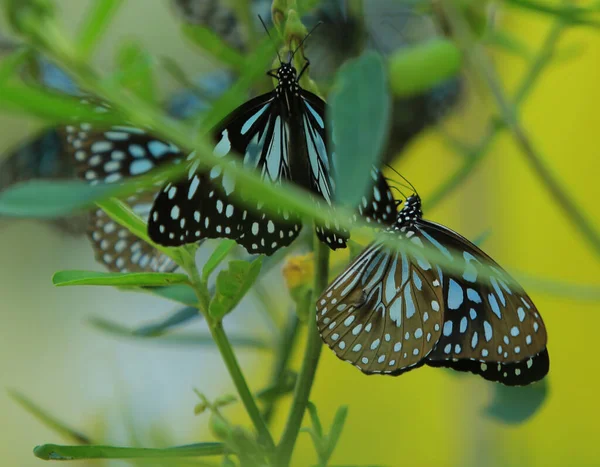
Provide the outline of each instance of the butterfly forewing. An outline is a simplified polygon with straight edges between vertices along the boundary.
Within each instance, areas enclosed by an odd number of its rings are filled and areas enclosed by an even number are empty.
[[[301,224],[299,219],[282,208],[273,215],[264,210],[262,203],[247,199],[237,185],[234,177],[228,167],[232,164],[241,163],[246,168],[258,171],[265,181],[277,184],[290,179],[288,138],[289,126],[274,109],[273,98],[269,93],[254,99],[231,114],[216,131],[214,156],[236,155],[242,160],[229,162],[224,167],[216,166],[207,171],[199,167],[199,162],[193,153],[188,159],[188,171],[186,179],[166,185],[157,196],[149,221],[149,235],[156,242],[165,245],[178,245],[197,241],[201,238],[232,238],[252,253],[271,254],[279,248],[290,244],[300,232]]]
[[[434,361],[446,360],[446,366],[453,367],[457,360],[466,359],[480,362],[478,373],[490,372],[490,379],[495,366],[486,364],[492,362],[507,367],[498,373],[501,378],[520,376],[537,369],[535,360],[523,368],[512,368],[509,364],[526,361],[542,353],[546,349],[547,337],[545,327],[541,317],[529,296],[498,264],[468,240],[447,228],[431,222],[420,220],[417,225],[419,230],[432,247],[437,248],[463,271],[462,275],[449,272],[444,275],[443,280],[445,295],[445,311],[442,335],[435,349],[427,359]],[[539,363],[547,367],[542,358]]]
[[[356,258],[349,268],[326,290],[317,303],[317,319],[319,331],[326,344],[332,348],[338,357],[350,362],[367,374],[379,373],[398,374],[422,364],[423,358],[431,352],[440,336],[442,319],[442,288],[435,269],[423,259],[403,252],[390,252],[381,244],[376,243]]]
[[[182,152],[174,145],[157,139],[144,130],[129,126],[112,126],[102,129],[87,123],[77,123],[63,128],[64,136],[67,142],[67,149],[74,159],[78,176],[92,184],[121,182],[125,178],[144,174],[161,164],[182,159]],[[163,254],[147,243],[139,239],[107,216],[102,210],[96,209],[89,215],[88,234],[94,248],[96,258],[112,271],[123,272],[156,271],[164,272],[176,269],[177,265],[167,256]],[[155,194],[144,193],[125,200],[135,213],[147,221]],[[103,109],[107,106],[101,105],[97,109]]]

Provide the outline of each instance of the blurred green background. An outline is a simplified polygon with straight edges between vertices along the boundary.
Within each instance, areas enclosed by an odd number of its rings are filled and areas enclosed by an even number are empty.
[[[149,446],[190,443],[210,439],[205,419],[193,416],[193,407],[197,400],[191,389],[196,386],[212,397],[234,390],[215,350],[200,348],[175,348],[121,341],[92,329],[87,319],[97,315],[133,324],[163,316],[173,306],[151,297],[90,288],[54,289],[49,278],[58,269],[97,269],[87,239],[71,237],[49,226],[27,221],[4,221],[0,230],[0,286],[2,329],[0,340],[0,387],[18,389],[55,415],[108,444]],[[366,377],[325,348],[311,397],[327,424],[342,403],[351,410],[333,462],[340,465],[501,466],[600,465],[597,446],[599,417],[597,345],[600,316],[597,302],[558,297],[557,290],[534,289],[529,290],[548,328],[551,369],[545,385],[524,389],[503,389],[474,377],[426,367],[398,378]],[[532,171],[510,133],[501,133],[485,158],[463,185],[424,215],[473,239],[489,230],[484,249],[509,271],[572,284],[598,285],[600,263],[569,219],[564,216]],[[556,58],[536,84],[521,111],[522,123],[549,167],[596,226],[600,229],[598,142],[600,87],[600,34],[595,29],[573,28],[562,33]],[[409,145],[395,167],[417,187],[424,201],[465,161],[448,147],[447,134],[475,144],[486,131],[485,122],[495,110],[483,84],[465,74],[466,90],[454,112],[437,127],[423,133]],[[166,55],[176,60],[192,77],[215,66],[184,40],[169,2],[157,0],[128,0],[113,21],[92,61],[101,71],[113,68],[115,47],[132,37],[157,57]],[[40,465],[30,452],[36,444],[63,441],[12,401],[3,390],[0,394],[0,458],[5,466]],[[553,19],[517,9],[497,9],[494,27],[518,37],[530,50],[537,50],[551,26]],[[491,56],[508,94],[512,95],[530,63],[522,58],[493,48]],[[32,133],[40,123],[0,113],[0,148],[3,152]],[[269,371],[270,355],[241,349],[238,353],[253,387],[261,387]],[[506,422],[506,412],[541,393],[546,388],[549,394],[536,414],[522,423]],[[64,22],[75,31],[90,1],[58,0]],[[226,321],[228,330],[258,326],[256,315],[242,311],[253,303],[246,303]],[[316,460],[308,435],[302,434],[296,450],[295,466],[313,465]],[[275,424],[276,435],[282,430],[289,399],[280,405]],[[166,96],[176,86],[163,73],[159,86]],[[240,405],[227,412],[245,423]],[[101,465],[93,462],[70,465]]]

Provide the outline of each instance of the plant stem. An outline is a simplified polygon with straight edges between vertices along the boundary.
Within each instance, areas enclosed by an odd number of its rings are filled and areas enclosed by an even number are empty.
[[[443,9],[457,39],[475,69],[488,85],[503,119],[512,132],[513,136],[530,166],[541,180],[558,205],[571,220],[573,224],[594,249],[597,255],[600,256],[600,236],[585,214],[563,188],[558,180],[546,165],[541,154],[534,146],[520,122],[515,108],[506,98],[497,76],[489,63],[488,58],[479,47],[474,46],[470,31],[465,19],[452,3],[448,2],[439,5]]]
[[[193,286],[199,301],[202,313],[208,324],[212,337],[220,352],[223,360],[233,381],[237,391],[253,424],[258,435],[258,439],[271,453],[275,448],[275,444],[246,381],[230,342],[225,332],[221,322],[212,318],[209,313],[209,295],[207,291],[206,285],[202,280],[194,261],[193,257],[187,260],[183,266],[190,276]]]
[[[492,120],[487,131],[475,148],[471,151],[463,165],[443,184],[439,187],[433,195],[429,197],[427,204],[427,208],[432,208],[444,199],[450,193],[460,186],[464,181],[483,160],[491,148],[496,138],[505,127]],[[565,28],[563,21],[558,20],[554,25],[546,37],[540,49],[534,58],[514,97],[514,104],[517,108],[522,104],[533,88],[542,72],[550,62],[552,58],[554,50]]]
[[[273,367],[270,387],[279,387],[283,386],[290,358],[293,350],[297,341],[299,326],[299,320],[297,312],[289,315],[280,336],[277,348],[276,358]],[[273,416],[277,399],[273,399],[267,403],[263,411],[263,417],[268,425]]]
[[[308,404],[310,392],[312,387],[322,347],[322,342],[317,329],[315,313],[317,309],[313,306],[309,309],[307,332],[307,342],[301,369],[296,386],[290,414],[285,427],[278,449],[276,467],[285,467],[289,465],[304,414]],[[315,261],[315,278],[311,303],[315,303],[318,297],[328,284],[329,258],[329,248],[315,237],[314,241]]]

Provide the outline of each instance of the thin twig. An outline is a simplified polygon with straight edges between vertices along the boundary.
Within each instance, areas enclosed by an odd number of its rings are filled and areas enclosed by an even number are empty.
[[[322,348],[322,342],[317,329],[315,313],[317,308],[311,306],[308,313],[307,342],[300,373],[296,386],[291,410],[278,449],[276,460],[277,467],[285,467],[289,464],[308,402]],[[313,290],[313,298],[310,303],[316,303],[317,298],[327,286],[329,266],[329,248],[315,237],[314,241],[315,259],[315,278]]]
[[[543,157],[530,140],[525,130],[520,123],[516,110],[508,101],[496,74],[483,50],[475,45],[467,23],[451,2],[445,2],[440,5],[453,29],[455,35],[473,66],[486,82],[495,100],[504,121],[509,128],[527,161],[553,197],[558,205],[595,250],[596,254],[600,257],[600,235],[589,221],[584,213],[561,185],[559,181],[545,164]]]

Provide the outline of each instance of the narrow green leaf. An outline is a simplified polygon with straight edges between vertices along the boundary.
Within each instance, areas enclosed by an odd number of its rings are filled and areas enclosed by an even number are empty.
[[[89,122],[117,122],[121,119],[113,112],[100,113],[96,112],[89,106],[80,104],[72,97],[50,92],[46,90],[23,84],[6,84],[0,83],[0,109],[10,111],[11,113],[33,115],[52,122],[63,123],[77,119]]]
[[[227,256],[231,250],[235,247],[236,243],[234,240],[222,240],[213,252],[208,260],[205,264],[202,271],[202,279],[205,283],[208,280],[211,274]]]
[[[256,397],[262,401],[268,403],[272,403],[284,396],[293,392],[295,387],[298,376],[296,372],[288,370],[285,374],[280,377],[280,382],[263,389],[256,393]]]
[[[114,459],[159,458],[198,457],[221,455],[225,453],[225,446],[221,443],[199,443],[189,445],[160,449],[106,446],[95,445],[89,446],[66,446],[51,444],[37,446],[33,451],[35,456],[44,460],[69,460],[92,459]]]
[[[100,40],[120,6],[123,4],[122,0],[94,0],[79,31],[76,42],[79,55],[87,58],[92,54],[93,50]]]
[[[319,439],[323,439],[323,430],[321,422],[315,404],[309,401],[308,404],[308,409],[312,424],[315,431],[319,438]]]
[[[8,391],[10,397],[18,403],[45,425],[62,436],[72,441],[83,444],[90,444],[91,442],[89,437],[76,430],[73,429],[66,424],[59,420],[37,405],[29,399],[17,391],[13,390]]]
[[[168,334],[155,336],[137,334],[135,329],[131,329],[118,323],[101,318],[91,318],[90,323],[96,328],[111,335],[116,336],[168,345],[192,346],[213,347],[215,346],[214,340],[210,334],[194,333]],[[273,347],[267,342],[259,338],[240,336],[228,336],[231,344],[236,347],[246,348],[258,350],[267,350]]]
[[[501,30],[492,30],[485,38],[486,43],[499,48],[509,53],[528,61],[532,60],[534,54],[520,38],[505,31]]]
[[[45,219],[58,218],[71,214],[75,211],[91,207],[96,199],[107,196],[113,191],[114,187],[103,185],[92,186],[84,182],[74,181],[54,182],[37,180],[17,184],[0,193],[0,214],[4,216]]]
[[[327,446],[327,461],[331,457],[339,440],[347,417],[348,411],[348,406],[342,406],[338,408],[336,413],[329,433],[326,438]]]
[[[33,58],[34,52],[30,47],[22,47],[8,55],[3,57],[0,63],[0,82],[3,86],[6,80],[17,77],[21,68]]]
[[[188,24],[183,24],[182,29],[183,34],[205,52],[209,54],[214,58],[235,70],[241,70],[244,63],[244,57],[238,52],[227,44],[216,34],[207,28],[197,26]]]
[[[156,322],[142,326],[132,331],[133,335],[147,337],[153,337],[161,335],[173,328],[197,319],[200,319],[202,316],[197,308],[189,306],[179,310]]]
[[[357,205],[365,194],[372,181],[371,175],[372,165],[378,166],[389,128],[390,110],[390,99],[388,94],[384,64],[380,56],[369,51],[357,59],[342,66],[337,75],[333,94],[330,100],[331,110],[330,115],[332,135],[338,160],[335,173],[337,201],[352,206]]]
[[[118,71],[111,78],[146,101],[156,104],[157,97],[156,86],[153,71],[153,62],[152,57],[139,43],[133,42],[128,42],[120,47],[116,58]]]
[[[398,96],[408,96],[417,94],[427,90],[447,79],[457,75],[462,67],[462,56],[460,50],[452,41],[445,39],[434,39],[421,45],[401,49],[391,57],[389,63],[390,83],[392,91]]]
[[[262,263],[262,256],[252,262],[242,261],[231,261],[227,270],[221,271],[217,277],[215,294],[212,299],[209,308],[209,312],[212,317],[218,320],[222,319],[225,315],[231,312],[251,287],[259,275]]]
[[[93,285],[102,286],[127,286],[150,287],[186,283],[188,279],[187,275],[174,273],[115,273],[88,271],[68,270],[66,271],[60,271],[54,274],[52,281],[55,286]]]

